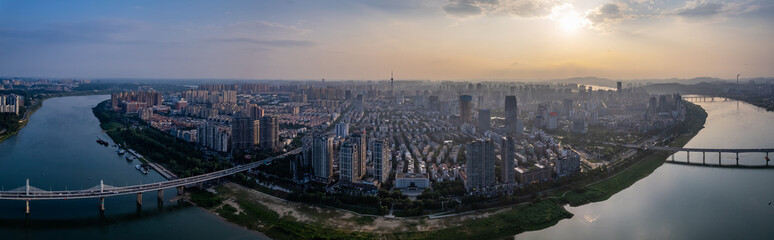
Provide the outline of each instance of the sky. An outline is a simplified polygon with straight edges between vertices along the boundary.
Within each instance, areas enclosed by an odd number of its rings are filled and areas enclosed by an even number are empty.
[[[390,71],[394,71],[396,79],[446,80],[534,80],[592,76],[614,79],[643,79],[713,77],[732,79],[739,73],[744,77],[774,77],[774,0],[707,0],[685,1],[653,0],[434,0],[230,1],[0,1],[0,76],[67,78],[157,78],[332,80],[377,80],[389,78]]]

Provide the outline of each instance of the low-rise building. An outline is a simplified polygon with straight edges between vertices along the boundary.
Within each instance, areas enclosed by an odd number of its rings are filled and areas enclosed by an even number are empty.
[[[552,169],[548,168],[541,164],[533,164],[535,165],[528,167],[530,168],[518,167],[516,169],[516,174],[520,184],[524,184],[542,181],[551,180]]]
[[[419,189],[425,189],[430,187],[430,182],[427,174],[411,173],[401,173],[397,175],[395,185],[396,188],[401,189],[408,189],[412,190]]]

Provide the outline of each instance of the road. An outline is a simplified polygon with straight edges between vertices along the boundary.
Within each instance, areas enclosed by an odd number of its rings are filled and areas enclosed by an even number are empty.
[[[8,191],[0,191],[0,199],[17,200],[45,200],[68,199],[98,198],[133,194],[191,185],[240,173],[270,162],[276,159],[284,157],[291,154],[297,154],[302,150],[299,148],[280,155],[255,162],[201,175],[161,182],[121,187],[115,187],[107,185],[97,186],[84,190],[47,191],[32,187],[23,187]]]

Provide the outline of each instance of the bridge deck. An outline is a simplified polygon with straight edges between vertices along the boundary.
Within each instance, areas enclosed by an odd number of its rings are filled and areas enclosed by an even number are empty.
[[[82,190],[48,191],[40,190],[32,190],[28,192],[25,190],[20,190],[0,191],[0,199],[15,200],[45,200],[68,199],[98,198],[133,194],[160,190],[195,184],[220,178],[243,172],[279,158],[285,157],[290,154],[296,154],[300,152],[299,148],[278,156],[269,158],[259,161],[227,169],[190,177],[177,179],[161,182],[120,187],[105,186],[101,191],[99,187]]]
[[[683,151],[694,152],[714,152],[739,153],[752,152],[765,153],[774,152],[774,148],[761,148],[741,149],[731,148],[727,149],[713,148],[679,148],[673,147],[653,146],[649,146],[651,147],[645,146],[628,144],[624,144],[620,146],[632,148],[646,149],[653,150],[664,151],[679,152]]]

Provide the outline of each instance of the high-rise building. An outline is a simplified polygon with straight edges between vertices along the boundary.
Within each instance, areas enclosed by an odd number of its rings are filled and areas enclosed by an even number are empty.
[[[550,112],[548,115],[547,122],[546,120],[545,128],[549,130],[553,130],[557,128],[558,126],[558,113],[554,112]]]
[[[341,147],[339,153],[340,177],[340,183],[350,183],[355,182],[360,179],[357,175],[357,167],[359,155],[357,144],[354,144],[350,141],[346,141]]]
[[[372,158],[374,163],[374,176],[380,183],[384,183],[388,180],[391,173],[392,163],[391,165],[390,151],[390,147],[388,141],[383,139],[378,139],[373,142]]]
[[[364,99],[362,94],[357,94],[355,98],[355,103],[354,101],[355,106],[355,110],[359,112],[363,112],[365,111],[364,106]]]
[[[477,191],[485,187],[495,184],[495,163],[494,144],[488,139],[478,139],[466,145],[466,158],[467,160],[465,173],[467,177],[465,184],[468,191]]]
[[[259,106],[255,104],[250,104],[248,108],[248,112],[249,116],[252,120],[260,120],[264,115],[264,110]]]
[[[517,127],[518,111],[517,100],[516,96],[510,95],[505,97],[505,110],[504,108],[506,125],[508,131],[512,132],[516,132],[517,131]]]
[[[313,172],[312,175],[314,180],[322,182],[329,182],[333,174],[333,138],[324,135],[319,132],[310,133],[308,138],[304,139],[302,147],[306,164],[310,164]]]
[[[259,136],[260,144],[260,149],[267,151],[279,151],[279,125],[278,118],[274,116],[264,116],[260,122],[260,138]]]
[[[563,99],[562,104],[561,116],[570,117],[571,113],[573,110],[574,104],[572,99]]]
[[[459,97],[460,107],[460,125],[461,125],[465,123],[470,123],[472,119],[472,96],[468,95],[462,95]]]
[[[259,142],[259,134],[260,128],[258,120],[253,120],[248,117],[235,117],[232,121],[232,147],[234,150],[249,151],[253,150]]]
[[[484,133],[489,130],[490,130],[491,126],[491,111],[488,109],[480,109],[479,112],[479,123],[478,127],[480,133]]]
[[[507,184],[515,182],[515,166],[514,162],[515,158],[515,150],[514,145],[515,145],[514,141],[512,137],[503,137],[502,141],[501,156],[502,161],[501,168],[501,178],[502,182]]]
[[[654,114],[658,113],[658,107],[657,100],[655,96],[650,96],[649,100],[648,107],[650,113]]]
[[[545,128],[547,124],[548,118],[548,113],[546,109],[545,105],[541,104],[538,105],[538,110],[535,116],[535,120],[533,123],[533,128]]]
[[[358,155],[356,164],[354,164],[353,169],[355,169],[356,176],[360,179],[365,175],[367,170],[366,168],[367,164],[366,165],[367,155],[367,140],[365,134],[360,132],[356,132],[351,135],[350,139],[353,143],[358,149]]]
[[[341,122],[335,125],[335,132],[336,136],[343,137],[341,138],[348,136],[349,134],[349,123],[345,122]]]
[[[153,91],[142,91],[138,92],[129,92],[111,93],[111,101],[112,107],[114,111],[122,111],[125,113],[131,113],[136,112],[140,108],[152,106],[157,106],[163,104],[163,97],[161,93]]]
[[[572,174],[580,171],[580,155],[572,149],[564,147],[560,152],[560,155],[555,163],[555,169],[556,175],[560,177]]]
[[[621,83],[620,81],[616,83],[617,89],[618,94],[620,94],[622,90],[622,81]]]
[[[15,94],[12,94],[8,95],[0,95],[0,112],[3,112],[14,113],[19,116],[19,110],[22,103],[23,102],[21,96]]]
[[[199,144],[205,147],[214,151],[221,152],[227,152],[229,148],[230,132],[229,127],[213,124],[205,124],[197,128],[197,140]]]

